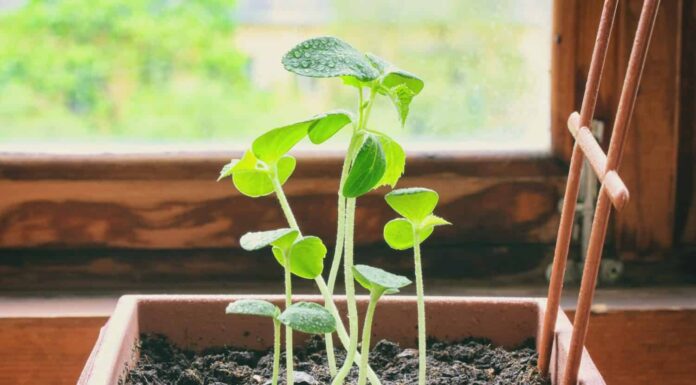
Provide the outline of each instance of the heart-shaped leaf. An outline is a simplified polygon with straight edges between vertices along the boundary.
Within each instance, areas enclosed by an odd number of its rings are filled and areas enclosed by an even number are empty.
[[[282,323],[297,331],[310,334],[325,334],[334,332],[336,328],[336,321],[330,312],[323,307],[315,303],[303,302],[298,302],[288,307],[278,318]]]
[[[384,239],[391,248],[398,250],[405,250],[414,247],[413,236],[413,226],[410,221],[404,218],[398,218],[390,221],[385,225],[383,232]],[[419,241],[422,242],[428,238],[432,234],[434,227],[428,226],[430,227],[418,229],[418,235]]]
[[[351,122],[352,118],[351,114],[345,111],[337,110],[335,111],[331,111],[317,116],[313,118],[314,120],[313,124],[309,127],[309,137],[311,142],[315,144],[321,144],[330,138],[342,128]]]
[[[289,248],[285,249],[281,247],[274,247],[273,252],[274,256],[281,266],[285,266],[285,256],[289,254],[290,258],[290,271],[297,276],[306,279],[314,279],[322,273],[323,269],[323,263],[327,250],[321,239],[315,236],[308,236],[295,241]]]
[[[419,224],[425,218],[432,213],[438,202],[439,198],[437,192],[426,188],[406,188],[390,191],[385,197],[388,204],[398,213],[415,224]]]
[[[379,77],[380,73],[373,67],[365,55],[340,39],[334,37],[326,36],[307,40],[297,45],[284,55],[282,62],[286,70],[303,76],[324,78],[342,76],[351,76],[363,81],[373,80]]]
[[[354,277],[359,284],[371,292],[374,292],[391,294],[399,292],[399,289],[412,283],[409,279],[403,276],[393,274],[379,268],[363,265],[355,265],[353,268]]]
[[[240,162],[232,168],[232,179],[235,186],[240,192],[247,196],[254,197],[258,197],[268,195],[274,192],[274,188],[271,171],[265,163],[261,161],[256,162],[257,166],[249,169],[239,167]],[[295,158],[289,155],[285,155],[278,160],[276,165],[279,181],[282,186],[287,181],[294,171],[296,164]],[[252,155],[251,151],[247,152]]]
[[[393,188],[404,173],[406,156],[404,150],[396,141],[385,135],[380,133],[378,136],[385,155],[386,169],[382,178],[379,182],[377,186],[388,185]]]
[[[367,134],[356,156],[345,183],[343,187],[342,194],[346,197],[358,197],[368,192],[377,186],[384,175],[386,170],[386,157],[379,140],[374,134]]]
[[[248,251],[251,251],[260,249],[270,245],[277,246],[286,249],[289,247],[298,235],[298,231],[290,228],[283,228],[275,230],[256,232],[249,232],[243,235],[240,239],[240,244],[242,248]]]
[[[280,309],[276,306],[267,301],[252,299],[243,299],[230,303],[226,308],[226,314],[250,315],[276,318],[280,315]]]
[[[310,125],[315,121],[313,120],[299,122],[277,128],[271,130],[258,137],[252,144],[252,150],[255,156],[260,160],[270,165],[274,164],[279,159],[294,147],[300,141],[306,136]]]

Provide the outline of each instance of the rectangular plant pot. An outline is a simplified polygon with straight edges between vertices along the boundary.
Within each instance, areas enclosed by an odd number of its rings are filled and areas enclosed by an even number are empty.
[[[122,296],[114,312],[102,331],[78,381],[78,385],[118,385],[125,374],[138,360],[137,341],[141,333],[161,333],[180,346],[195,350],[216,346],[231,346],[253,349],[268,349],[272,343],[272,328],[269,321],[251,317],[235,317],[224,314],[228,302],[243,298],[267,299],[281,306],[285,301],[281,296],[154,295],[141,296]],[[531,298],[443,297],[428,297],[426,303],[428,336],[447,341],[455,341],[470,337],[484,337],[503,347],[514,347],[529,338],[536,338],[541,329],[545,300]],[[386,296],[379,302],[374,321],[372,342],[384,338],[397,342],[405,347],[416,347],[417,322],[415,297],[399,296]],[[565,363],[572,327],[564,313],[559,311],[552,356],[551,371],[552,384],[559,383]],[[606,384],[588,354],[584,351],[579,376],[579,385],[601,385]],[[295,296],[295,300],[322,302],[319,296]],[[362,319],[367,303],[367,297],[360,297],[358,301]],[[336,302],[341,314],[345,314],[345,301],[339,297]],[[302,344],[307,336],[296,333],[296,344]]]

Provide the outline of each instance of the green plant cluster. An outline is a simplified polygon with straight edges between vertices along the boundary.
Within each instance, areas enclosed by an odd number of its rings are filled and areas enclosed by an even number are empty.
[[[0,16],[0,90],[3,96],[12,96],[2,100],[4,115],[25,119],[16,123],[32,132],[31,115],[49,116],[51,124],[60,128],[59,137],[80,136],[96,132],[115,134],[138,125],[153,137],[177,137],[176,131],[196,130],[203,124],[193,124],[200,113],[222,110],[216,100],[230,99],[238,92],[248,87],[245,67],[247,59],[235,49],[231,38],[235,24],[231,16],[234,2],[222,0],[172,1],[144,0],[30,0],[18,9]],[[188,123],[191,129],[174,123],[178,119]],[[162,115],[161,120],[154,120],[158,113]]]
[[[325,78],[340,78],[348,87],[354,87],[358,95],[358,109],[356,113],[340,110],[323,113],[302,121],[273,129],[256,138],[240,159],[234,159],[222,168],[219,180],[229,178],[240,193],[254,198],[275,194],[288,222],[288,228],[247,233],[239,240],[243,249],[256,250],[268,247],[284,270],[285,292],[285,309],[282,313],[274,305],[261,301],[233,302],[228,308],[228,313],[263,316],[273,318],[275,327],[275,356],[273,383],[276,384],[280,344],[278,336],[281,322],[286,326],[285,339],[287,384],[293,384],[292,331],[325,335],[329,367],[335,385],[342,384],[354,364],[359,366],[359,385],[365,385],[368,379],[374,385],[381,383],[368,364],[372,320],[379,300],[383,295],[396,293],[411,282],[408,278],[392,274],[378,268],[354,263],[355,206],[358,198],[381,186],[394,187],[404,172],[406,155],[402,147],[395,140],[368,124],[375,99],[385,97],[393,106],[396,119],[403,127],[408,116],[411,102],[423,89],[425,83],[415,75],[399,68],[376,55],[363,53],[335,37],[319,37],[302,42],[288,52],[281,61],[287,70],[302,76]],[[322,275],[327,248],[319,237],[302,234],[283,189],[295,169],[296,161],[289,153],[300,141],[307,139],[314,144],[321,144],[343,129],[349,129],[351,134],[342,170],[338,195],[338,216],[336,246],[327,282]],[[423,281],[421,267],[420,245],[433,231],[434,227],[450,223],[432,213],[438,202],[438,194],[433,190],[422,188],[409,188],[390,191],[385,202],[402,216],[387,223],[384,229],[385,240],[391,247],[401,250],[413,247],[418,309],[419,384],[425,384],[425,342],[426,334]],[[314,280],[324,299],[324,306],[302,302],[294,303],[292,295],[292,276]],[[361,352],[358,352],[359,336],[355,281],[370,292],[370,300],[364,321]],[[348,328],[343,324],[334,300],[334,287],[342,260],[348,318]],[[333,340],[334,331],[346,351],[346,359],[339,369],[334,355]]]

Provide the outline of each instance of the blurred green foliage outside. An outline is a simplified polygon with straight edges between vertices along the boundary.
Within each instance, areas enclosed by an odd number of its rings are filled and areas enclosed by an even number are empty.
[[[340,80],[304,79],[262,71],[283,71],[280,58],[290,44],[271,44],[265,36],[334,34],[362,50],[373,52],[422,77],[426,83],[425,91],[416,98],[404,133],[400,129],[394,112],[386,101],[378,105],[373,121],[380,129],[407,138],[452,139],[497,139],[513,141],[522,137],[543,142],[548,134],[548,26],[538,21],[549,17],[549,0],[512,1],[444,0],[415,1],[359,0],[314,1],[328,4],[330,15],[311,24],[247,24],[235,16],[237,4],[228,0],[31,0],[17,8],[0,12],[0,141],[72,139],[81,140],[210,141],[246,139],[260,131],[333,108],[355,108],[355,90],[341,86]],[[243,49],[240,38],[270,54],[277,65],[263,66],[253,52]]]

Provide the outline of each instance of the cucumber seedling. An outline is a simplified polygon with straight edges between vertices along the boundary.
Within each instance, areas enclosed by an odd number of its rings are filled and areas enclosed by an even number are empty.
[[[314,144],[321,144],[346,127],[351,127],[350,136],[339,182],[336,242],[331,266],[327,281],[319,274],[309,274],[303,278],[313,279],[322,295],[325,307],[336,319],[336,332],[346,351],[346,359],[339,371],[336,365],[331,335],[326,335],[325,340],[330,373],[334,376],[333,384],[341,385],[354,363],[360,364],[360,355],[357,351],[359,333],[353,269],[353,246],[356,199],[380,186],[394,187],[404,172],[405,153],[401,145],[384,133],[370,126],[369,120],[374,102],[381,97],[387,98],[395,107],[397,120],[403,127],[409,113],[412,100],[423,90],[424,82],[416,76],[397,67],[376,55],[361,52],[340,39],[333,37],[318,37],[301,42],[284,55],[282,62],[285,69],[298,75],[316,78],[340,78],[345,85],[357,91],[357,111],[334,110],[316,115],[308,119],[273,129],[256,138],[249,149],[238,159],[234,159],[222,168],[219,179],[231,178],[234,185],[242,194],[255,198],[275,194],[289,227],[285,236],[292,237],[289,231],[295,231],[293,243],[305,240],[283,189],[295,169],[296,159],[288,154],[305,137]],[[295,264],[305,264],[304,257],[295,255],[289,245],[282,241],[282,245],[272,245],[274,255],[286,268],[286,303],[288,308],[291,301],[290,273],[300,275],[293,271]],[[348,331],[342,322],[333,298],[336,279],[342,260],[348,316]],[[380,380],[368,366],[366,375],[373,385],[380,385]],[[319,242],[312,241],[312,253],[316,254]],[[313,266],[321,257],[306,262]],[[286,342],[286,350],[291,349],[291,343]]]
[[[318,237],[312,236],[301,237],[297,230],[286,228],[260,232],[251,232],[241,236],[240,245],[246,250],[256,250],[272,245],[272,253],[278,262],[284,269],[285,293],[285,303],[286,311],[292,307],[292,274],[307,279],[313,279],[321,274],[323,267],[323,260],[327,251],[323,243]],[[292,384],[294,375],[293,366],[293,346],[291,326],[286,325],[286,380],[288,384]]]
[[[403,217],[394,219],[386,224],[383,232],[385,240],[391,248],[398,250],[413,248],[414,252],[414,266],[416,282],[418,322],[418,344],[419,358],[418,385],[425,385],[426,379],[426,323],[424,297],[424,289],[422,269],[420,244],[432,234],[435,226],[452,224],[442,218],[432,214],[439,200],[438,192],[425,188],[407,188],[390,191],[385,197],[387,204]]]
[[[359,368],[359,374],[358,385],[365,385],[367,377],[367,368],[370,345],[371,330],[373,319],[377,304],[383,294],[393,294],[398,293],[401,288],[410,284],[411,282],[408,278],[390,273],[378,268],[365,265],[355,265],[353,268],[356,281],[363,287],[370,292],[370,299],[364,321],[362,339],[361,360]]]
[[[281,314],[280,309],[276,306],[267,301],[252,299],[243,299],[230,303],[226,308],[226,314],[233,314],[266,317],[273,319],[274,332],[273,354],[273,367],[271,385],[277,385],[278,381],[280,361],[281,338],[280,337],[281,321],[278,319]]]

